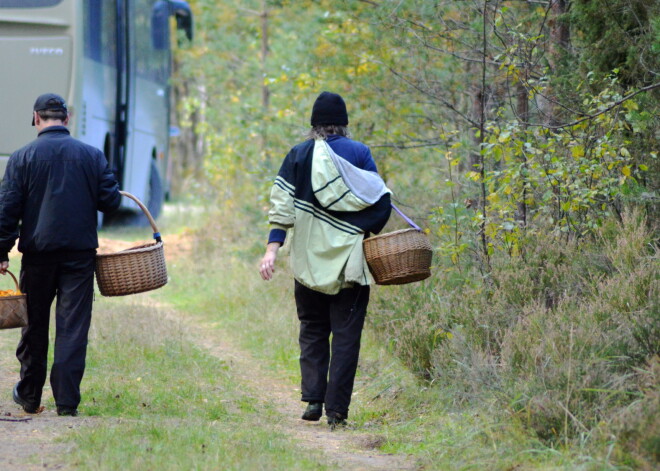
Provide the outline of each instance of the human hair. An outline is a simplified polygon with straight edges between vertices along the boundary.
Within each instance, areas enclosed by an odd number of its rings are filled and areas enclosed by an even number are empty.
[[[346,137],[350,137],[350,133],[347,126],[339,125],[316,125],[309,130],[307,134],[307,138],[316,140],[317,139],[326,139],[330,135],[337,135]]]
[[[64,110],[41,110],[37,112],[41,120],[45,121],[54,120],[65,121],[68,115],[68,112]]]

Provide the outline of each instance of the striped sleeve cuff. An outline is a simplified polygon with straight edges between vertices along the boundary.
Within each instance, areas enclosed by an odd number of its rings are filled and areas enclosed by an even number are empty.
[[[286,238],[286,231],[282,229],[272,229],[270,232],[268,242],[269,244],[275,242],[277,242],[283,245]]]

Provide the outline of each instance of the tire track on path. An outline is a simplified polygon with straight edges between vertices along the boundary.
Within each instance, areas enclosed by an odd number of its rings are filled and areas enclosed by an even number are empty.
[[[266,400],[282,414],[280,422],[272,425],[288,436],[293,437],[301,447],[322,451],[328,457],[328,461],[342,470],[365,471],[415,470],[419,468],[412,458],[400,455],[385,454],[372,447],[378,440],[371,435],[349,427],[332,431],[323,418],[318,422],[310,422],[300,419],[305,404],[299,400],[299,391],[273,377],[273,372],[267,370],[250,354],[231,342],[229,335],[217,327],[199,323],[186,314],[175,310],[166,304],[158,303],[158,307],[164,315],[164,319],[178,324],[184,327],[196,341],[197,345],[205,350],[211,355],[224,361],[230,366],[233,375],[252,390],[265,392],[265,396],[260,400]],[[150,305],[154,307],[154,299],[149,299]]]
[[[391,470],[413,470],[418,469],[413,460],[404,456],[386,454],[372,448],[379,441],[370,434],[348,428],[331,431],[325,421],[307,422],[300,419],[304,404],[299,401],[299,390],[274,377],[273,372],[265,369],[254,357],[231,342],[228,335],[219,328],[206,324],[200,324],[191,316],[175,310],[171,306],[155,301],[151,296],[135,296],[131,302],[158,309],[162,319],[182,330],[202,349],[209,354],[226,362],[232,370],[232,375],[251,390],[266,392],[259,400],[266,401],[277,410],[281,418],[278,422],[265,425],[275,427],[282,433],[292,438],[301,448],[324,452],[328,462],[342,470],[366,471]],[[58,417],[54,409],[46,409],[38,415],[25,414],[20,407],[13,402],[11,391],[18,378],[18,365],[12,353],[18,340],[18,330],[0,331],[0,418],[11,419],[30,418],[25,422],[0,421],[0,468],[4,471],[33,471],[47,469],[70,469],[75,468],[66,457],[75,445],[58,439],[75,429],[94,426],[107,421],[102,417]],[[52,394],[46,384],[42,404],[52,403]]]

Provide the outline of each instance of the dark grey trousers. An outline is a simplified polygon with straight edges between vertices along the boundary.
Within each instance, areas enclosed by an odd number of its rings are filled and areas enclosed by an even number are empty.
[[[302,401],[309,402],[325,402],[326,413],[331,410],[347,417],[358,363],[361,335],[366,314],[370,290],[368,286],[357,285],[352,288],[343,289],[338,294],[328,295],[310,289],[296,282],[295,287],[295,296],[300,328],[299,342],[301,351],[300,357]]]
[[[80,384],[84,373],[88,335],[91,319],[95,258],[80,260],[42,264],[22,264],[20,279],[20,289],[27,294],[28,318],[28,326],[22,329],[22,336],[17,349],[17,357],[21,365],[18,393],[23,399],[37,407],[41,402],[42,391],[47,375],[47,357],[49,342],[49,331],[50,309],[53,301],[57,296],[56,309],[56,330],[54,352],[54,360],[51,370],[50,381],[56,405],[73,408],[77,408],[80,402]]]

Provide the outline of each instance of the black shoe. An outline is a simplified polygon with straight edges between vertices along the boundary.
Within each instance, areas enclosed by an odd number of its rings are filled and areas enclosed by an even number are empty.
[[[26,413],[34,414],[38,412],[39,405],[35,405],[31,404],[27,401],[20,397],[17,387],[18,388],[18,384],[17,382],[13,389],[13,398],[14,402],[21,406]]]
[[[337,427],[347,426],[347,420],[346,422],[347,417],[342,414],[332,411],[326,411],[328,426],[329,424],[332,430],[333,430]]]
[[[310,402],[302,416],[302,420],[313,421],[318,421],[321,417],[323,413],[323,402]]]
[[[76,408],[69,407],[63,406],[57,406],[57,412],[58,416],[72,416],[74,417],[78,415],[78,412]]]

